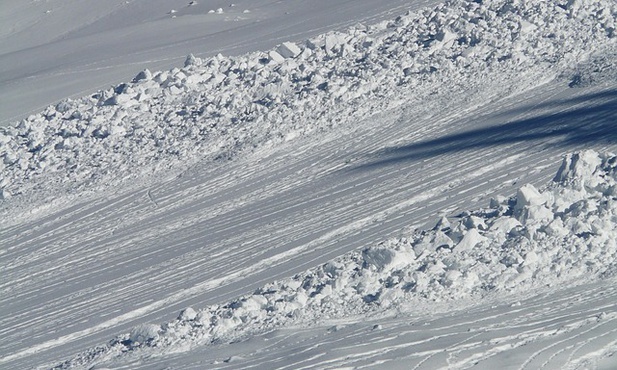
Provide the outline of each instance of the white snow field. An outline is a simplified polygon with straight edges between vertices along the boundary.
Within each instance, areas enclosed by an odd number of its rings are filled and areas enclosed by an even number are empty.
[[[134,75],[112,87],[61,101],[3,129],[0,135],[0,338],[0,368],[169,369],[237,368],[574,369],[617,369],[617,2],[610,0],[530,1],[449,1],[444,3],[366,2],[263,2],[264,26],[230,25],[226,54],[211,55],[218,43],[207,35],[225,22],[218,20],[199,40],[207,51],[163,48],[181,41],[181,28],[214,16],[257,16],[247,4],[183,3],[157,21],[152,20],[172,2],[116,4],[123,12],[67,1],[55,3],[83,7],[83,23],[73,34],[67,22],[66,36],[3,33],[3,52],[20,40],[32,50],[68,40],[60,49],[77,51],[76,37],[92,35],[93,59],[109,47],[100,36],[144,18],[127,45],[144,44],[146,58],[174,63],[179,53],[195,52],[171,70],[156,71],[125,49],[110,59]],[[86,61],[73,60],[78,90],[58,89],[67,95],[89,90],[123,75],[111,74],[99,81]],[[301,8],[307,20],[289,37],[293,24],[279,20]],[[29,96],[26,109],[11,114],[20,115],[37,107],[36,97]],[[15,90],[30,94],[27,86],[15,81]],[[12,16],[16,25],[33,20]],[[3,79],[20,73],[2,71]],[[346,8],[342,19],[332,14]],[[21,14],[15,3],[7,8]]]

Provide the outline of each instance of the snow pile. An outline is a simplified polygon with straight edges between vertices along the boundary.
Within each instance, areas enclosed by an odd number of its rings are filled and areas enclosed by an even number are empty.
[[[313,323],[317,320],[390,309],[402,309],[420,301],[441,301],[482,296],[495,291],[512,292],[561,283],[575,283],[613,276],[617,271],[617,155],[585,151],[567,156],[553,182],[541,191],[530,185],[522,186],[514,198],[492,200],[489,208],[460,215],[455,223],[442,218],[433,229],[415,233],[409,237],[393,240],[336,258],[330,262],[287,279],[269,284],[248,295],[223,305],[216,305],[197,311],[187,307],[176,320],[160,326],[149,325],[136,328],[130,333],[63,364],[61,368],[110,359],[128,352],[135,354],[156,347],[176,346],[186,348],[192,345],[224,342],[282,325]]]
[[[312,39],[301,45],[284,43],[274,50],[235,57],[218,56],[203,61],[190,56],[184,67],[160,72],[142,71],[134,80],[80,99],[64,101],[24,120],[0,135],[0,198],[54,188],[76,190],[119,183],[130,177],[145,176],[161,170],[176,169],[204,159],[225,158],[256,147],[266,147],[310,133],[326,130],[343,122],[356,122],[376,112],[402,104],[412,104],[430,96],[432,102],[440,93],[448,102],[457,92],[481,101],[531,87],[614,43],[617,6],[613,0],[526,1],[500,0],[487,2],[452,0],[441,5],[372,26],[357,25],[344,32],[332,32]]]

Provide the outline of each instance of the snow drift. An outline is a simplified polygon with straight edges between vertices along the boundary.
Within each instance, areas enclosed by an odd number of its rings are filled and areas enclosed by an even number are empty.
[[[176,320],[159,326],[152,324],[137,327],[130,332],[60,365],[59,369],[111,360],[118,356],[142,356],[150,350],[170,347],[180,351],[199,345],[227,342],[249,335],[290,324],[308,324],[320,320],[390,310],[402,311],[418,302],[453,300],[474,297],[480,298],[492,292],[521,292],[536,287],[564,283],[574,284],[614,276],[617,272],[617,185],[617,156],[611,153],[601,154],[589,150],[567,156],[552,183],[540,190],[528,184],[521,187],[513,198],[493,199],[488,208],[462,214],[452,220],[442,218],[433,229],[421,231],[400,239],[394,239],[350,253],[290,278],[268,284],[251,294],[221,305],[216,305],[199,310],[188,308],[181,312]]]

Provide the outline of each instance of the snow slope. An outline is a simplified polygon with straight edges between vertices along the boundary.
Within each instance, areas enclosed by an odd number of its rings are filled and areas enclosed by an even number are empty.
[[[242,367],[242,360],[264,365],[279,358],[289,359],[288,337],[309,348],[297,354],[298,365],[325,366],[312,350],[329,343],[322,326],[331,318],[339,327],[329,330],[340,345],[329,345],[333,367],[347,364],[335,351],[351,351],[363,364],[417,357],[429,368],[442,358],[401,343],[410,327],[394,323],[433,319],[446,338],[463,338],[448,321],[465,321],[468,299],[481,298],[471,312],[482,312],[477,323],[489,344],[465,347],[440,339],[430,351],[444,348],[469,349],[472,359],[518,358],[522,364],[551,353],[539,349],[552,348],[576,361],[593,361],[614,352],[610,337],[615,308],[611,303],[611,260],[592,255],[614,247],[614,237],[592,245],[599,230],[612,230],[611,181],[615,181],[608,154],[583,154],[596,177],[567,175],[556,189],[578,190],[567,178],[593,179],[595,185],[579,191],[587,202],[570,221],[557,231],[576,248],[555,253],[557,263],[540,252],[529,277],[529,249],[543,249],[547,221],[565,218],[556,197],[535,201],[531,187],[523,187],[519,208],[498,201],[493,205],[510,224],[525,224],[517,239],[480,227],[497,222],[486,212],[463,215],[462,224],[440,244],[433,244],[436,231],[413,235],[412,229],[487,203],[496,194],[513,194],[522,181],[541,185],[554,176],[565,153],[586,148],[615,152],[616,80],[614,27],[617,10],[613,1],[589,1],[554,4],[500,1],[481,3],[456,1],[371,26],[356,25],[347,31],[318,36],[305,43],[284,45],[273,51],[207,59],[188,58],[186,66],[166,72],[142,72],[124,85],[52,106],[2,134],[2,281],[0,365],[16,369],[61,364],[88,367],[101,360],[114,367],[158,367],[182,357],[185,367],[209,367],[222,360],[221,366]],[[550,298],[505,295],[549,283],[552,294],[565,302],[581,297],[572,320],[555,321],[567,307],[546,310]],[[374,325],[391,331],[383,332],[385,357],[363,350],[363,324],[357,314],[370,314]],[[576,283],[565,274],[559,279],[549,273],[553,267],[600,279],[592,288],[564,288]],[[488,273],[473,273],[482,278],[468,280],[474,253],[485,254]],[[489,318],[507,314],[507,307],[520,301],[522,309],[501,327]],[[307,280],[316,294],[303,303],[297,282]],[[538,330],[530,332],[515,324],[529,315],[536,317]],[[454,270],[447,250],[456,251],[460,242],[467,246]],[[400,289],[408,283],[418,284],[419,272],[427,274],[427,285],[415,291]],[[337,261],[355,261],[362,266],[368,270],[338,270]],[[561,344],[585,334],[593,344],[578,350],[585,340],[560,348]],[[594,231],[591,216],[599,209],[609,210]],[[258,297],[245,307],[249,320],[237,319],[251,291]],[[403,246],[426,239],[427,254]],[[342,277],[363,284],[352,297]],[[405,302],[442,313],[429,318]],[[493,243],[505,243],[504,256],[491,254]],[[213,327],[192,319],[194,306]],[[271,287],[281,302],[262,302]],[[419,271],[414,257],[436,268]],[[379,243],[401,233],[406,239],[392,239],[390,249]],[[397,287],[382,296],[383,284]],[[520,356],[503,349],[523,348]],[[600,311],[591,303],[605,299]],[[302,305],[314,300],[315,311]],[[440,307],[435,299],[452,302]]]
[[[328,30],[345,28],[356,22],[375,21],[395,16],[402,12],[435,2],[434,0],[384,0],[379,2],[364,0],[316,0],[306,1],[242,0],[231,2],[216,0],[201,0],[193,3],[188,0],[112,0],[93,2],[75,0],[33,1],[5,0],[1,6],[0,19],[0,126],[4,126],[68,97],[79,97],[130,79],[139,68],[168,69],[180,64],[188,53],[209,57],[220,53],[236,55],[249,51],[266,50],[284,41],[305,39]]]
[[[471,104],[478,104],[549,80],[561,73],[572,79],[571,84],[585,83],[582,76],[566,69],[595,54],[614,55],[607,47],[614,47],[615,3],[590,3],[589,9],[580,10],[575,6],[524,4],[514,7],[498,4],[484,6],[472,2],[453,5],[443,5],[372,26],[356,25],[344,33],[334,32],[311,39],[303,45],[284,43],[275,50],[232,57],[217,56],[205,61],[190,55],[184,67],[156,73],[144,70],[131,81],[77,100],[66,100],[24,120],[1,136],[4,175],[0,185],[3,197],[49,186],[49,182],[68,182],[74,189],[95,183],[111,183],[135,174],[136,169],[147,174],[166,161],[189,163],[204,156],[220,157],[233,155],[245,149],[271,146],[304,134],[326,130],[344,120],[358,119],[414,101],[425,103],[450,83],[442,94],[461,99],[461,94],[470,94]],[[615,62],[612,58],[594,57],[610,69]]]
[[[600,283],[608,297],[598,297],[598,288],[592,289],[592,294],[575,288],[574,293],[587,295],[586,306],[594,300],[593,314],[570,312],[567,324],[560,323],[561,327],[541,327],[541,331],[530,335],[510,334],[499,340],[511,342],[507,347],[490,345],[449,348],[459,354],[446,362],[417,355],[419,365],[428,368],[434,366],[422,363],[426,360],[436,365],[462,368],[473,362],[500,363],[494,357],[522,346],[542,342],[542,337],[574,332],[586,338],[564,339],[576,343],[578,353],[570,353],[569,361],[573,362],[598,349],[595,342],[601,342],[600,350],[617,351],[617,310],[613,285],[617,268],[617,235],[613,232],[617,218],[617,156],[585,151],[565,157],[552,185],[542,192],[529,184],[520,187],[515,198],[491,201],[491,208],[462,214],[454,225],[444,218],[432,229],[349,253],[318,267],[257,289],[254,293],[224,304],[211,306],[199,311],[189,308],[182,311],[177,319],[161,326],[149,324],[136,327],[128,334],[112,341],[107,348],[99,347],[62,366],[68,368],[77,365],[96,363],[116,356],[145,359],[144,367],[149,367],[150,352],[184,352],[195,345],[225,343],[254,332],[260,333],[283,326],[308,324],[334,318],[346,318],[378,311],[401,310],[430,302],[452,301],[468,298],[484,299],[489,292],[512,293],[575,282],[610,278],[609,283]],[[545,307],[549,304],[542,298],[539,302],[526,302],[521,311],[536,311],[538,305]],[[352,364],[367,361],[363,351],[360,356],[344,359]],[[542,316],[554,316],[565,308],[558,306]],[[475,333],[477,329],[465,341],[485,335],[489,338],[495,334]],[[327,361],[314,363],[310,366],[335,366]],[[241,358],[234,360],[234,367],[245,367]],[[569,362],[550,358],[551,365]],[[443,350],[429,347],[431,356]],[[471,321],[463,324],[474,327],[479,323]],[[540,360],[528,357],[529,365]],[[511,307],[523,307],[522,303],[516,302]],[[512,315],[512,309],[499,315]],[[265,368],[267,360],[258,364]],[[511,331],[524,331],[515,327]],[[336,326],[329,331],[339,331]]]

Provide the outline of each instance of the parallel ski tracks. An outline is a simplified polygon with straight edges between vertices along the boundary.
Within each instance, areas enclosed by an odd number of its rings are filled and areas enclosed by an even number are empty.
[[[197,167],[178,178],[73,205],[67,205],[46,217],[1,231],[4,250],[0,288],[5,299],[0,305],[0,335],[5,339],[0,346],[1,356],[32,366],[57,359],[50,347],[68,355],[101,343],[139,323],[168,321],[184,307],[220,303],[252,290],[269,281],[288,276],[359,247],[370,245],[401,232],[405,227],[425,225],[437,215],[487,203],[489,197],[498,193],[510,195],[518,181],[542,183],[554,173],[562,155],[574,147],[547,146],[542,139],[485,145],[481,135],[464,142],[467,149],[448,148],[427,158],[409,156],[390,161],[386,149],[396,143],[417,142],[421,135],[412,133],[418,128],[431,134],[423,140],[451,135],[450,126],[464,131],[502,123],[490,113],[504,109],[505,101],[473,112],[446,111],[423,121],[404,109],[377,115],[350,134],[340,132],[287,145],[265,156],[256,156],[213,167]],[[459,335],[451,335],[459,360],[472,342]],[[561,91],[559,87],[541,88],[535,94],[551,98]],[[540,113],[524,110],[499,119],[513,120]],[[430,368],[431,359],[419,359],[418,368]],[[408,352],[415,342],[390,351]],[[404,124],[400,117],[419,121]],[[555,112],[569,107],[546,107]],[[607,144],[600,144],[597,149],[612,148]]]

